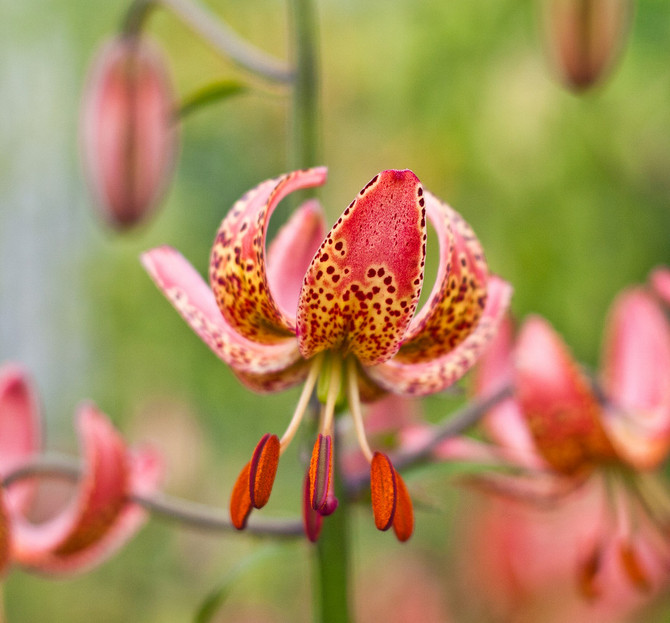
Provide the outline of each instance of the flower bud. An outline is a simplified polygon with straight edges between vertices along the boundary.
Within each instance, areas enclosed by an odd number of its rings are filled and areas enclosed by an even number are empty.
[[[632,9],[631,0],[544,0],[544,32],[547,49],[561,80],[570,88],[577,91],[585,90],[604,78],[615,63],[623,46],[631,23]]]
[[[128,228],[147,216],[160,199],[172,173],[177,146],[177,132],[173,114],[173,89],[162,57],[157,48],[141,38],[124,37],[112,40],[101,49],[93,64],[84,93],[82,114],[83,155],[86,172],[93,192],[107,221],[119,228]]]

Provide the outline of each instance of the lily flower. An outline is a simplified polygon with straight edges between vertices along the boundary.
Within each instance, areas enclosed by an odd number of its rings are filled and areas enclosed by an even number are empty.
[[[107,418],[90,403],[80,406],[77,420],[84,456],[82,467],[83,473],[72,500],[48,521],[36,524],[29,520],[30,505],[36,485],[35,480],[22,480],[0,489],[0,570],[11,563],[42,573],[55,574],[82,572],[103,561],[123,545],[146,520],[147,512],[128,501],[132,494],[148,494],[155,491],[162,473],[161,460],[152,450],[146,449],[130,452]],[[4,477],[40,454],[41,431],[37,398],[25,372],[17,365],[6,364],[0,368],[0,477]]]
[[[668,568],[670,549],[666,536],[670,518],[670,500],[652,473],[670,453],[670,326],[652,295],[643,288],[630,288],[616,297],[606,325],[601,374],[597,384],[578,367],[565,344],[545,319],[533,315],[524,322],[513,350],[514,367],[510,366],[511,341],[494,343],[494,349],[482,358],[482,379],[479,390],[490,390],[498,366],[501,378],[512,378],[517,395],[488,415],[488,433],[516,456],[515,463],[531,477],[495,475],[481,477],[474,482],[504,495],[545,505],[565,501],[579,489],[590,491],[589,496],[600,500],[601,512],[585,550],[582,544],[577,574],[582,595],[593,598],[601,592],[599,578],[605,574],[604,561],[614,562],[630,585],[641,592],[650,591],[659,569]]]
[[[280,201],[292,191],[324,184],[326,168],[311,168],[268,179],[242,197],[225,217],[216,236],[211,255],[208,286],[194,268],[174,249],[161,246],[142,255],[143,264],[157,285],[191,327],[249,388],[266,393],[305,383],[293,416],[283,436],[265,434],[234,486],[230,510],[234,526],[243,529],[252,508],[261,508],[270,496],[278,461],[297,431],[315,387],[322,406],[319,433],[305,481],[305,520],[309,539],[317,539],[321,518],[335,510],[332,476],[334,416],[343,394],[352,415],[359,445],[370,466],[373,510],[377,527],[383,531],[394,525],[398,538],[405,540],[411,533],[411,502],[405,486],[386,455],[371,450],[365,434],[360,402],[388,392],[418,396],[441,391],[456,381],[471,367],[491,339],[508,305],[511,287],[489,273],[483,252],[473,231],[455,211],[426,191],[412,171],[386,170],[375,176],[347,207],[327,234],[318,202],[308,200],[280,230],[266,252],[267,222]],[[440,245],[440,262],[436,281],[425,305],[415,315],[424,278],[427,217],[432,222]]]

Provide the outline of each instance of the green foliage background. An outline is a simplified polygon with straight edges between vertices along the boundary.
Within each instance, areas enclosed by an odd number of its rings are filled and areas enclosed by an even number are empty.
[[[492,269],[515,284],[514,313],[542,313],[563,333],[580,359],[595,368],[605,315],[614,295],[627,284],[644,281],[651,267],[670,262],[670,70],[670,9],[664,0],[639,1],[629,44],[614,76],[603,86],[579,98],[563,89],[548,70],[538,32],[536,2],[512,0],[443,1],[320,0],[323,84],[323,154],[331,174],[321,197],[332,222],[371,176],[386,168],[413,168],[426,187],[464,214],[484,244]],[[255,184],[288,169],[289,98],[279,90],[254,90],[196,113],[183,124],[180,161],[170,194],[152,223],[123,237],[103,229],[89,197],[78,161],[78,108],[87,65],[102,39],[112,34],[126,7],[125,1],[33,0],[0,5],[0,357],[22,362],[32,370],[42,395],[50,448],[77,451],[71,417],[80,398],[93,398],[130,440],[153,439],[166,453],[169,492],[225,507],[232,483],[258,438],[267,431],[281,432],[289,420],[297,392],[262,398],[247,392],[186,326],[150,282],[137,261],[140,251],[165,243],[177,247],[204,273],[216,227],[234,201]],[[4,584],[8,621],[29,623],[43,620],[170,623],[190,620],[203,597],[258,543],[247,537],[198,534],[155,520],[113,560],[81,578],[53,581],[14,571]],[[291,543],[239,579],[220,620],[310,621],[309,544]],[[402,549],[391,536],[376,534],[367,506],[355,515],[355,578],[365,576],[382,556],[419,556],[428,559],[447,589],[451,523],[459,498],[441,478],[425,481],[445,513],[419,512],[417,535]],[[245,77],[196,39],[170,15],[158,11],[148,28],[166,49],[182,97],[215,79]],[[287,56],[286,7],[279,0],[215,0],[208,4],[242,34],[278,56]],[[282,465],[268,514],[291,516],[297,513],[301,470],[297,448]],[[428,402],[428,418],[444,416],[456,401],[437,398]]]

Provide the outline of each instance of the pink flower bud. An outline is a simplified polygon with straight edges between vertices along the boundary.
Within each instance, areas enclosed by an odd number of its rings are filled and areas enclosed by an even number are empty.
[[[173,89],[162,57],[156,47],[139,38],[117,38],[103,46],[95,60],[84,92],[82,114],[83,153],[87,176],[97,201],[107,220],[117,227],[124,228],[131,226],[148,215],[161,197],[173,170],[177,145],[176,125],[173,116]]]
[[[617,60],[626,38],[631,21],[632,11],[631,0],[544,0],[544,32],[548,52],[562,81],[571,89],[579,91],[589,88],[605,77]]]

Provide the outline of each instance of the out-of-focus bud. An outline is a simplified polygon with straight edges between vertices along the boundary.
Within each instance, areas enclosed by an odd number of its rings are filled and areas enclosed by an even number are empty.
[[[126,228],[147,217],[161,197],[172,174],[177,148],[177,131],[173,107],[174,101],[173,90],[163,58],[156,46],[139,37],[121,37],[105,44],[94,61],[84,92],[82,114],[82,131],[84,166],[94,194],[107,221],[119,228]]]
[[[548,52],[561,80],[570,88],[577,91],[582,91],[594,85],[605,77],[617,60],[626,40],[632,16],[632,0],[543,0],[543,27]]]

